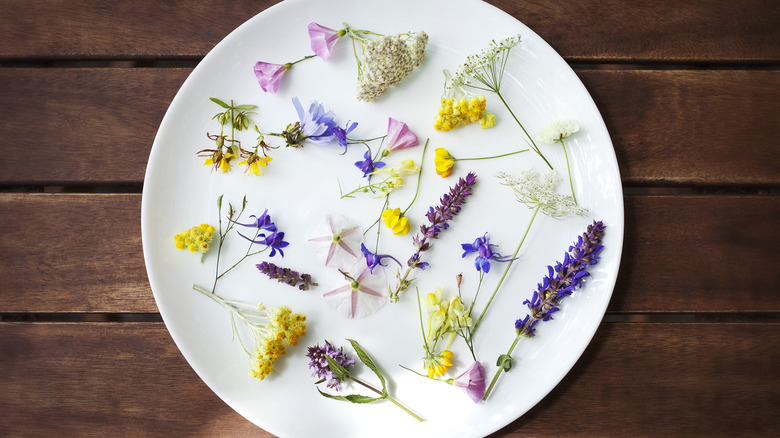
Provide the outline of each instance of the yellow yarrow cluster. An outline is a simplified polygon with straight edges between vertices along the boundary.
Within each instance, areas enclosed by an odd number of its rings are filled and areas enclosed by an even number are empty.
[[[280,306],[267,311],[267,320],[264,325],[254,324],[250,326],[253,330],[255,337],[255,346],[254,353],[251,357],[249,373],[251,377],[262,380],[273,371],[273,366],[275,361],[286,354],[286,346],[295,346],[300,338],[306,334],[306,315],[299,313],[293,313],[288,306]],[[261,305],[261,311],[265,309]]]
[[[495,124],[495,115],[486,112],[486,100],[485,96],[471,94],[467,96],[455,99],[448,97],[442,98],[437,117],[434,120],[434,128],[439,131],[449,131],[457,127],[473,123],[479,122],[483,130]]]
[[[403,216],[399,207],[394,209],[386,209],[381,215],[384,220],[385,225],[390,228],[394,235],[407,235],[410,229],[410,225],[407,218]]]
[[[174,237],[176,248],[180,250],[188,250],[193,253],[206,253],[209,249],[209,245],[213,238],[215,230],[213,226],[206,224],[202,224],[176,234]]]

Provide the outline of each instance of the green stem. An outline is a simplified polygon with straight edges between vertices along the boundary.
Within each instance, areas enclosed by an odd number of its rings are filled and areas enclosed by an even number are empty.
[[[498,89],[495,89],[494,92],[500,99],[509,112],[512,116],[516,122],[521,128],[531,143],[534,150],[544,161],[550,169],[553,169],[552,165],[548,162],[522,124],[519,120],[514,113],[511,108],[505,100]]]
[[[574,200],[576,205],[579,205],[578,204],[574,191],[573,185],[573,181],[571,176],[571,172],[568,155],[567,152],[563,139],[561,137],[560,142],[563,148],[566,160],[568,174],[572,197]]]
[[[498,291],[514,261],[515,260],[510,260],[507,264],[501,277],[494,291],[471,331],[471,337],[472,339],[476,331]],[[516,258],[520,250],[539,211],[541,206],[537,206],[521,240],[511,258]]]
[[[285,69],[288,70],[293,66],[298,63],[303,61],[318,56],[315,54],[311,54],[313,55],[308,55],[296,61],[291,62],[287,63],[284,64]]]
[[[383,398],[388,400],[412,416],[420,422],[425,421],[424,419],[409,409],[393,398],[387,393],[383,393],[383,392],[364,382],[352,376],[349,376],[349,379],[380,395]]]
[[[499,367],[494,376],[483,397],[483,401],[487,399],[489,395],[497,381],[501,373],[504,369],[503,367]],[[505,355],[510,356],[521,337],[524,337],[520,334],[518,334]],[[519,332],[522,333],[522,331]]]
[[[509,153],[493,156],[485,157],[481,157],[459,158],[454,158],[455,161],[461,161],[482,160],[491,159],[504,157],[513,155],[525,152],[526,152],[530,149],[523,149],[525,150],[521,150]]]
[[[422,173],[424,162],[425,153],[428,147],[429,139],[425,143],[421,158],[420,169],[418,173],[418,177],[416,189],[413,199],[410,203],[402,213],[403,215],[409,210],[416,200],[419,192],[420,184],[422,176]]]

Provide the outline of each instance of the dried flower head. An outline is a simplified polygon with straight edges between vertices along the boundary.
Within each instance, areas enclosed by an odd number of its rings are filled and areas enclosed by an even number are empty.
[[[554,218],[572,215],[584,216],[588,210],[577,205],[572,196],[556,193],[556,187],[561,179],[555,171],[550,171],[544,174],[542,182],[538,182],[538,173],[531,168],[522,172],[519,178],[515,178],[504,172],[499,172],[496,176],[501,180],[501,184],[512,188],[518,201],[533,209],[538,209],[543,213]]]

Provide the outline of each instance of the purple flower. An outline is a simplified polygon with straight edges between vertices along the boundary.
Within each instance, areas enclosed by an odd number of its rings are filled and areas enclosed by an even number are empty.
[[[468,395],[475,403],[479,403],[482,399],[486,390],[485,373],[484,368],[479,361],[475,361],[464,373],[455,378],[452,382],[454,386],[462,388],[466,391]]]
[[[271,220],[270,215],[269,216],[267,208],[262,215],[258,216],[254,215],[250,215],[250,218],[254,218],[254,222],[245,224],[234,221],[232,219],[228,219],[232,222],[238,225],[266,230],[274,233],[277,229],[275,225]]]
[[[257,62],[254,67],[254,71],[260,86],[264,92],[276,93],[286,72],[288,69],[286,65],[261,62]]]
[[[375,254],[368,250],[366,246],[361,242],[361,249],[366,261],[367,266],[371,274],[373,274],[373,269],[377,266],[387,266],[380,261],[385,258],[389,258],[399,264],[399,266],[401,265],[399,261],[390,255]]]
[[[271,279],[295,287],[296,285],[301,290],[305,291],[309,290],[312,286],[317,286],[317,283],[313,282],[311,276],[308,274],[301,274],[289,268],[282,268],[272,263],[265,262],[256,265],[256,266],[260,272],[266,275]]]
[[[324,60],[328,60],[332,50],[340,37],[344,35],[344,31],[338,31],[322,26],[315,22],[313,22],[308,24],[308,31],[311,41],[311,48],[315,53],[318,56]]]
[[[369,177],[376,169],[384,167],[386,163],[380,161],[378,162],[374,162],[371,156],[370,150],[365,152],[364,157],[365,159],[362,161],[355,162],[356,167],[363,172],[363,177]]]
[[[326,355],[343,367],[348,368],[355,364],[355,360],[351,358],[344,353],[342,348],[336,348],[327,341],[324,346],[315,345],[308,348],[306,356],[310,359],[309,368],[315,369],[312,376],[327,380],[327,386],[333,388],[337,391],[341,391],[341,380],[331,371]]]
[[[348,121],[344,129],[338,126],[334,126],[331,130],[333,134],[338,140],[340,145],[344,147],[346,151],[348,145],[347,140],[347,135],[357,127],[358,123],[356,122],[350,124]]]
[[[389,117],[388,126],[388,131],[386,139],[387,143],[385,147],[388,152],[390,152],[415,146],[419,144],[418,138],[414,133],[409,130],[408,126],[404,123]]]
[[[322,105],[315,101],[310,105],[308,112],[304,112],[303,108],[296,96],[292,100],[298,115],[300,125],[298,135],[298,143],[303,140],[308,140],[314,143],[330,143],[334,138],[333,128],[337,126],[332,111],[326,111]]]
[[[555,267],[548,266],[548,273],[539,284],[531,299],[523,302],[529,309],[531,313],[521,320],[515,321],[515,327],[518,333],[530,337],[534,335],[534,328],[539,320],[546,321],[553,319],[552,315],[560,310],[558,304],[563,298],[572,294],[574,290],[581,287],[585,278],[590,275],[586,270],[588,266],[596,264],[600,258],[599,253],[604,249],[601,243],[604,233],[605,227],[601,221],[594,221],[569,249],[562,262],[557,262]]]
[[[464,251],[462,258],[464,258],[472,252],[477,252],[478,256],[475,260],[475,264],[477,271],[488,273],[490,269],[490,260],[494,260],[500,262],[507,262],[516,259],[508,259],[498,253],[492,252],[492,247],[498,246],[490,243],[490,238],[486,237],[487,233],[486,234],[476,239],[473,244],[461,244]]]

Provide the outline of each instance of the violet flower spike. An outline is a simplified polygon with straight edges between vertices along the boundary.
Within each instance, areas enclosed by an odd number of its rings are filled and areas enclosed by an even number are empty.
[[[324,346],[315,345],[308,348],[306,355],[310,360],[309,367],[314,369],[312,376],[327,380],[327,387],[340,391],[342,382],[332,371],[325,356],[329,356],[333,360],[344,368],[348,368],[355,364],[355,360],[347,355],[342,348],[336,348],[327,341]]]
[[[401,266],[400,262],[392,256],[388,254],[377,254],[373,253],[361,242],[361,250],[366,260],[366,264],[369,269],[370,273],[373,274],[373,270],[378,266],[388,266],[382,263],[382,259],[389,258],[397,263]]]
[[[480,402],[485,393],[486,388],[485,373],[484,367],[482,365],[479,361],[475,361],[466,371],[454,379],[448,379],[447,382],[457,387],[464,389],[469,397],[476,403]]]
[[[254,71],[261,89],[265,92],[276,93],[288,69],[286,65],[263,62],[257,62],[254,67]]]
[[[498,368],[482,400],[486,400],[502,371],[507,371],[511,368],[513,359],[511,355],[521,337],[534,337],[536,327],[539,321],[547,321],[553,319],[552,315],[560,311],[559,303],[563,298],[572,294],[577,288],[581,288],[585,278],[590,275],[586,270],[590,266],[595,265],[600,259],[599,255],[603,248],[602,241],[606,226],[600,221],[594,221],[570,248],[564,256],[563,262],[558,262],[555,267],[548,266],[548,273],[539,284],[531,299],[524,302],[530,310],[530,314],[515,322],[516,337],[506,354],[502,354],[497,361]]]
[[[311,47],[315,54],[324,60],[328,60],[335,45],[338,41],[340,37],[347,33],[343,30],[338,31],[322,26],[315,22],[311,22],[308,26],[308,33],[310,37]]]
[[[411,131],[405,123],[389,118],[388,123],[388,131],[386,139],[387,143],[385,147],[388,153],[397,150],[404,149],[418,145],[419,143],[418,137]]]
[[[317,283],[313,282],[310,274],[301,274],[298,272],[288,268],[282,268],[272,263],[265,261],[256,265],[259,271],[269,277],[269,279],[276,280],[281,283],[287,284],[294,287],[296,286],[303,291],[308,291],[313,286],[317,286]]]

